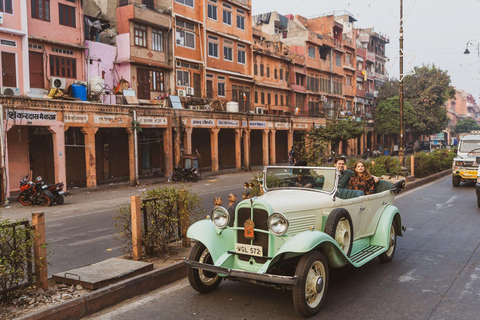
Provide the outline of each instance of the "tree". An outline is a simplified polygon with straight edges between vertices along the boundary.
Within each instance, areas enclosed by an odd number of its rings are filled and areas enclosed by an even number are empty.
[[[469,132],[473,130],[480,130],[480,127],[474,119],[465,119],[463,120],[462,120],[455,125],[454,130],[457,133],[464,133]]]

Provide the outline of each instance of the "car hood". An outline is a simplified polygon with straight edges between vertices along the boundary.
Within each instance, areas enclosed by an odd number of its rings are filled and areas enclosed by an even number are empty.
[[[312,210],[331,206],[333,201],[330,195],[326,193],[310,190],[305,190],[290,189],[286,190],[276,190],[270,191],[259,197],[258,200],[265,201],[271,206],[274,211],[284,213]]]

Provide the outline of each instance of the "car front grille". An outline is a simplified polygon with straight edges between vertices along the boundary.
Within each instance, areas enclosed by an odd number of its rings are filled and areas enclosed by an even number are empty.
[[[268,233],[254,232],[254,241],[245,239],[244,232],[244,224],[247,219],[252,219],[255,225],[254,230],[268,230],[267,219],[268,221],[268,212],[262,209],[253,209],[253,218],[251,212],[251,208],[240,208],[238,211],[237,223],[237,227],[242,228],[237,231],[237,243],[261,246],[263,250],[263,255],[266,256],[268,255],[268,247],[269,235]],[[257,263],[264,263],[268,260],[265,258],[257,257],[253,257]],[[239,259],[243,261],[249,261],[251,257],[246,255],[238,255]]]

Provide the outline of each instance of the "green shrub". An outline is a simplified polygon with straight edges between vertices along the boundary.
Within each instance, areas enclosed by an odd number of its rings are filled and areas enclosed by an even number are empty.
[[[453,151],[446,149],[438,149],[429,153],[421,152],[415,153],[414,158],[414,162],[415,164],[414,169],[414,173],[415,177],[420,178],[425,177],[438,172],[451,168],[453,160],[456,155]],[[407,168],[411,168],[411,157],[407,157]]]
[[[185,222],[188,226],[192,219],[196,219],[205,213],[201,206],[201,199],[197,194],[192,192],[184,187],[179,188],[169,187],[162,187],[155,189],[146,191],[141,195],[142,203],[142,209],[147,209],[147,231],[145,227],[144,215],[142,213],[142,242],[145,249],[145,253],[149,256],[153,256],[161,254],[168,253],[169,249],[168,245],[181,239],[181,222]],[[121,207],[117,210],[117,214],[114,218],[114,223],[118,233],[115,238],[120,242],[125,253],[130,254],[132,250],[131,211],[131,207],[129,204]]]
[[[6,301],[10,299],[13,293],[12,289],[27,281],[27,266],[34,263],[34,258],[32,252],[33,242],[33,238],[30,234],[31,232],[29,228],[21,225],[21,221],[0,220],[0,291],[2,295],[2,300]]]

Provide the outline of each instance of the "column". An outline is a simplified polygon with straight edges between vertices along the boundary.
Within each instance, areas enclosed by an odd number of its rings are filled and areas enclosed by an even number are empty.
[[[81,130],[84,135],[85,146],[86,168],[86,177],[87,187],[97,187],[96,164],[95,139],[95,135],[99,128],[91,127],[87,127],[85,128],[81,128]]]
[[[67,185],[66,176],[66,171],[65,148],[65,130],[63,126],[51,126],[47,129],[52,133],[53,148],[54,156],[54,165],[55,177],[56,183],[60,182],[64,182],[65,187]]]
[[[209,129],[210,133],[211,146],[211,150],[212,172],[216,172],[219,171],[219,167],[218,148],[218,134],[220,130],[221,129],[215,128],[211,128],[213,129]]]
[[[164,161],[164,176],[169,178],[172,173],[173,175],[173,163],[174,159],[173,154],[173,145],[172,132],[172,128],[173,127],[169,126],[168,127],[164,129],[163,136]]]
[[[340,141],[338,144],[338,155],[341,155],[343,152],[343,141]]]
[[[174,154],[174,164],[177,165],[180,163],[181,163],[181,145],[180,128],[173,128],[173,138],[174,144],[173,142]],[[183,162],[181,165],[183,166]]]
[[[271,165],[275,165],[276,163],[276,130],[271,130],[270,133],[270,163]]]
[[[184,149],[186,154],[192,154],[192,136],[193,128],[189,127],[185,127],[184,144]]]
[[[269,134],[270,130],[266,129],[268,130],[262,130],[262,142],[263,160],[263,165],[265,166],[269,164]]]
[[[249,170],[250,168],[250,129],[245,129],[243,133],[243,137],[244,157],[244,166],[245,170]]]
[[[237,169],[241,169],[242,164],[241,153],[241,143],[242,133],[242,129],[235,129],[235,151],[236,167]]]
[[[137,181],[135,163],[135,142],[133,129],[129,128],[126,129],[126,130],[128,134],[129,156],[129,180],[132,186],[133,186],[137,185]]]
[[[363,134],[360,140],[360,148],[359,153],[362,154],[363,154],[363,153],[366,149],[365,141],[366,137],[367,133]]]
[[[288,151],[290,151],[293,145],[294,141],[294,130],[292,129],[291,128],[288,132],[288,139],[287,137],[288,143],[287,141],[288,145]]]

